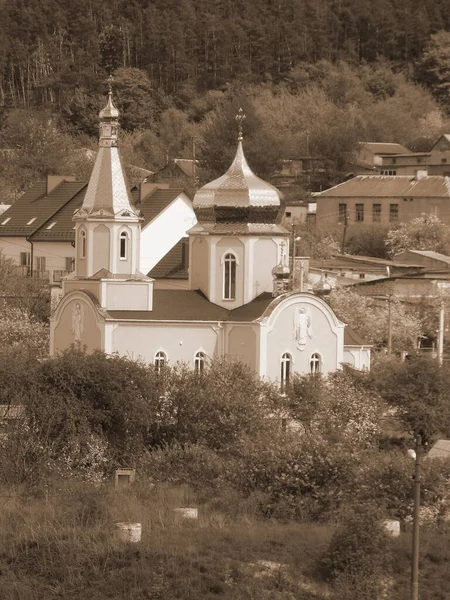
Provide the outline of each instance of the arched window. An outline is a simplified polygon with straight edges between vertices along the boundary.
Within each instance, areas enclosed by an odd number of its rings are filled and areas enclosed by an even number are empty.
[[[158,351],[155,356],[154,362],[156,371],[159,373],[165,366],[167,362],[167,358],[166,354],[162,351]]]
[[[80,236],[81,247],[80,252],[80,257],[81,259],[85,259],[86,257],[86,231],[82,230],[81,229]]]
[[[280,376],[281,383],[281,387],[284,388],[289,382],[291,374],[292,364],[292,356],[288,353],[284,353],[281,358],[281,378]]]
[[[235,256],[231,253],[227,253],[224,258],[223,269],[223,298],[226,300],[234,300],[236,296],[236,267],[237,261]]]
[[[321,373],[321,358],[319,354],[317,353],[313,353],[310,359],[310,372],[313,374],[317,374]]]
[[[195,372],[199,374],[203,374],[205,367],[206,358],[206,354],[203,352],[197,352],[194,358],[194,368]]]
[[[120,233],[119,244],[120,245],[119,252],[119,258],[123,260],[127,260],[127,245],[128,237],[127,232],[123,231]]]

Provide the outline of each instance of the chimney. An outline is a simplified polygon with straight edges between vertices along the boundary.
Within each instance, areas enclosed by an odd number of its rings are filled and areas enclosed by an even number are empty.
[[[426,169],[420,169],[415,172],[415,180],[418,181],[428,176],[428,170]]]
[[[47,175],[46,182],[46,194],[47,196],[59,185],[63,182],[74,182],[76,177],[70,176]]]

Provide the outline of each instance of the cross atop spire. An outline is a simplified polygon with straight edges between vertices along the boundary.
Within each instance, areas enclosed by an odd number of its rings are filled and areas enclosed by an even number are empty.
[[[106,81],[108,86],[108,94],[111,95],[112,95],[112,84],[114,80],[114,78],[111,73],[110,74]]]
[[[235,118],[238,124],[238,141],[242,141],[243,139],[243,122],[246,118],[246,116],[243,111],[242,107],[240,107],[238,113]]]

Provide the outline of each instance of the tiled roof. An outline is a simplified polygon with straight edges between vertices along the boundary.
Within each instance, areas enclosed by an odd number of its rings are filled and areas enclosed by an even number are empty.
[[[360,145],[367,148],[376,154],[394,154],[409,153],[408,149],[400,144],[396,143],[372,142],[360,142]]]
[[[72,218],[74,211],[81,207],[86,189],[87,184],[83,184],[83,186],[78,193],[73,196],[70,201],[65,204],[44,224],[31,237],[31,241],[75,241],[75,234],[74,225]],[[47,229],[54,221],[55,225],[51,229]]]
[[[344,330],[344,346],[364,346],[366,345],[362,338],[352,329],[348,326],[346,326]]]
[[[18,201],[0,216],[0,237],[6,237],[13,236],[28,237],[33,241],[74,241],[75,237],[72,217],[74,212],[82,206],[88,183],[65,181],[60,184],[46,197],[46,181],[41,181],[30,187]],[[178,189],[154,189],[143,201],[139,206],[143,214],[145,221],[143,227],[149,223],[177,197],[183,191]],[[132,197],[136,201],[139,193],[137,189],[132,189]],[[30,225],[26,225],[32,218],[36,218]],[[1,225],[8,217],[9,221],[5,225]],[[54,222],[55,223],[49,230],[48,227]]]
[[[170,189],[153,189],[137,206],[140,210],[144,219],[143,228],[147,225],[177,198],[184,191],[181,189],[168,188]],[[135,192],[131,195],[135,196]]]
[[[440,439],[435,442],[430,450],[426,456],[426,458],[441,458],[449,460],[450,458],[450,440]]]
[[[413,176],[360,175],[322,192],[318,192],[313,194],[320,202],[321,197],[410,197],[450,197],[450,182],[449,178],[441,176],[426,176],[418,180]]]
[[[0,225],[0,236],[29,236],[35,232],[57,213],[63,207],[67,204],[87,185],[83,182],[65,181],[56,186],[47,196],[46,193],[46,181],[37,182],[37,183],[25,192],[23,196],[1,216],[0,223],[8,219],[10,220],[4,225]],[[35,220],[29,225],[26,224],[33,219]]]
[[[154,266],[148,274],[149,277],[156,279],[168,278],[173,279],[188,279],[188,273],[184,263],[183,247],[186,243],[186,241],[182,239]]]

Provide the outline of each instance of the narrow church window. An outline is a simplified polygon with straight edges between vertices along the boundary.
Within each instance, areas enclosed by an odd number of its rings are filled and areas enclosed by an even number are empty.
[[[125,260],[127,257],[127,242],[128,236],[127,234],[124,230],[120,235],[120,245],[119,258]]]
[[[282,389],[289,383],[291,372],[292,356],[288,353],[284,353],[281,358],[281,385]]]
[[[83,229],[80,234],[81,242],[81,252],[80,257],[81,259],[85,259],[86,257],[86,233]]]
[[[195,355],[194,362],[194,369],[196,373],[203,374],[205,366],[205,361],[206,357],[205,353],[201,352],[199,352]]]
[[[310,372],[313,374],[317,374],[321,373],[321,358],[319,354],[318,353],[314,353],[311,357],[310,362]]]
[[[223,298],[226,300],[234,300],[236,296],[236,258],[233,254],[229,253],[225,255],[224,262],[224,287]]]
[[[162,351],[158,351],[155,356],[154,362],[156,371],[159,373],[165,366],[167,361],[167,357],[166,354]]]

